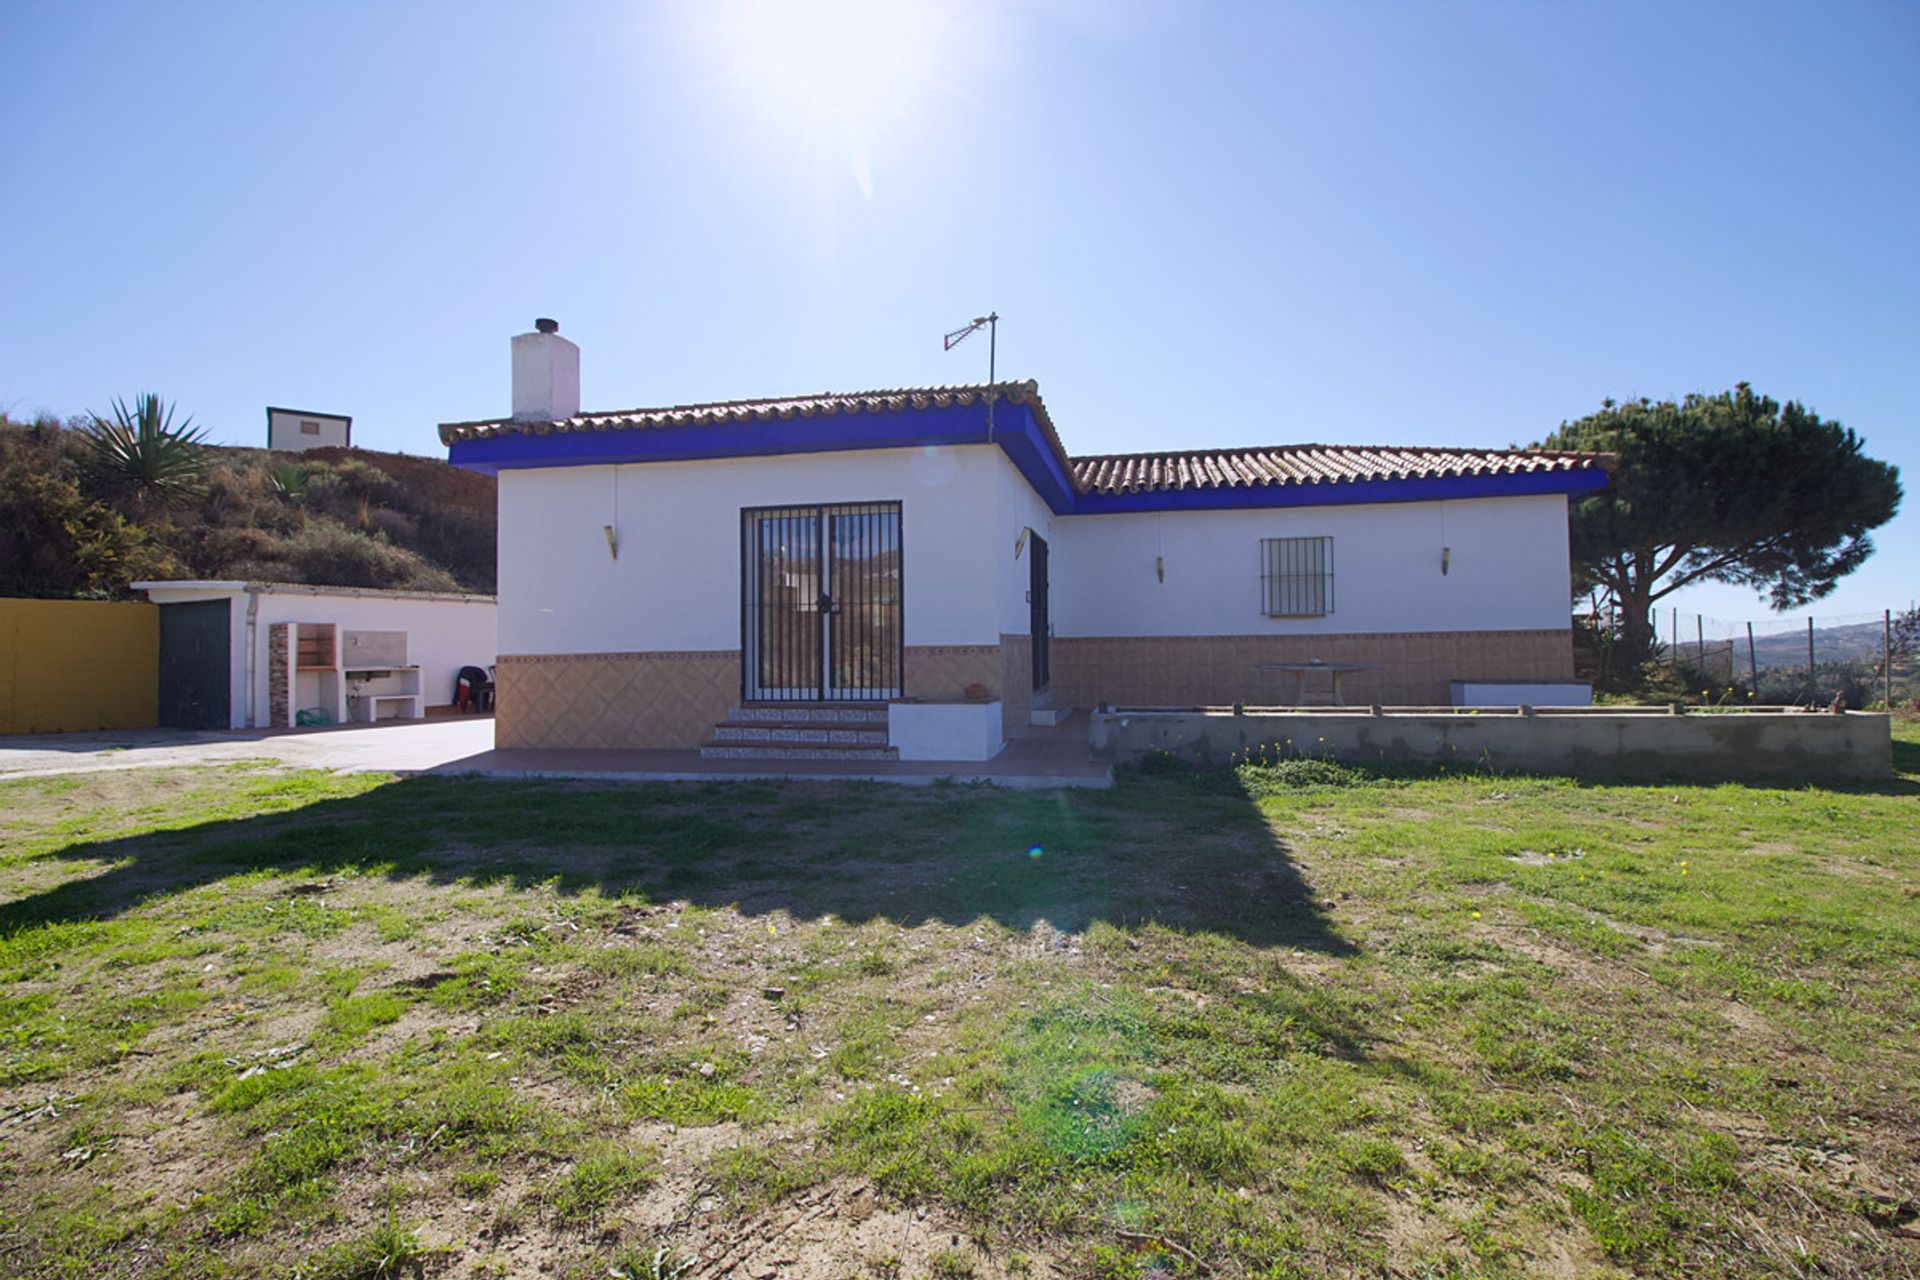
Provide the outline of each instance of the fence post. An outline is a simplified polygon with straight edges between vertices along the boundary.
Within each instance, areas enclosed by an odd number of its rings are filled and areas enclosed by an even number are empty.
[[[1893,681],[1891,663],[1891,612],[1888,608],[1883,615],[1883,658],[1884,700],[1887,711],[1891,713],[1893,709],[1892,693]]]
[[[1809,706],[1815,705],[1818,700],[1818,691],[1815,667],[1815,637],[1813,616],[1809,614],[1807,639],[1809,664],[1808,687]]]
[[[1746,627],[1749,645],[1750,675],[1752,683],[1753,696],[1757,700],[1758,687],[1757,658],[1755,650],[1752,622],[1748,620]]]

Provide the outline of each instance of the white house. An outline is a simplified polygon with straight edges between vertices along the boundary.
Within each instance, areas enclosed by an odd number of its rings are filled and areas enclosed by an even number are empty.
[[[1292,702],[1331,694],[1315,663],[1344,668],[1346,702],[1436,705],[1456,680],[1564,680],[1572,676],[1567,496],[1605,486],[1604,458],[1578,453],[1320,445],[1069,457],[1033,383],[936,388],[817,395],[599,413],[578,411],[578,350],[548,323],[514,339],[515,417],[441,426],[452,463],[499,477],[499,746],[704,748],[711,754],[827,749],[819,719],[843,720],[845,749],[978,759],[1027,722],[1071,707]]]
[[[494,596],[243,581],[171,580],[132,583],[160,608],[159,723],[172,728],[239,729],[414,718],[451,709],[459,668],[492,666],[496,652],[496,609]]]

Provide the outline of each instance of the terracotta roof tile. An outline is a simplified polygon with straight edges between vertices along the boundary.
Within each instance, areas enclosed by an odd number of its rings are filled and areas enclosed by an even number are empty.
[[[784,398],[747,400],[581,414],[553,422],[496,419],[440,424],[438,431],[443,445],[518,434],[544,435],[558,433],[702,426],[815,417],[965,407],[984,402],[988,385],[976,384],[818,394]],[[1071,470],[1070,461],[1039,395],[1037,382],[1031,380],[994,383],[998,402],[1028,405],[1063,470]]]
[[[1071,460],[1071,474],[1078,493],[1111,494],[1349,483],[1364,481],[1597,470],[1606,467],[1607,455],[1547,450],[1489,450],[1429,447],[1302,444],[1287,446],[1079,457]]]
[[[969,406],[985,398],[985,384],[808,395],[590,413],[550,422],[495,419],[441,424],[438,432],[444,444],[496,436],[619,429],[640,429],[838,415]],[[1002,402],[1032,403],[1044,417],[1036,382],[997,383],[998,396]]]
[[[1027,405],[1078,493],[1109,494],[1354,483],[1364,481],[1600,470],[1610,465],[1609,455],[1560,451],[1315,444],[1069,457],[1061,443],[1034,381],[997,383],[1001,402]],[[590,413],[548,423],[501,419],[441,424],[438,434],[445,444],[519,434],[546,434],[697,426],[971,406],[985,399],[986,384],[836,393]]]

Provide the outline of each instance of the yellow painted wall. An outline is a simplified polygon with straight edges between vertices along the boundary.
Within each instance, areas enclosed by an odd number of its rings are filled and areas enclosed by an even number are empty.
[[[159,609],[153,604],[62,600],[0,599],[0,734],[61,732],[150,727],[157,724]]]

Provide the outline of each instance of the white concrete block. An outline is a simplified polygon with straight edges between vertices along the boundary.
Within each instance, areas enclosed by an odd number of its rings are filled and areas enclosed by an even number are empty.
[[[1001,703],[996,700],[982,703],[891,703],[888,708],[888,740],[903,761],[989,760],[1003,749]]]

